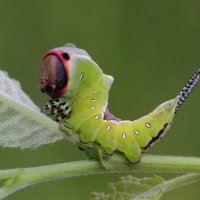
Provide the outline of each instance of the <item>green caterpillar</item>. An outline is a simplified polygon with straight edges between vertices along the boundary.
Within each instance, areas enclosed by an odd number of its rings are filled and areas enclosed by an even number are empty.
[[[192,76],[178,95],[173,99],[165,102],[160,105],[149,114],[134,121],[124,121],[114,116],[109,112],[107,103],[108,99],[109,91],[113,82],[113,77],[104,74],[97,64],[93,61],[86,51],[78,48],[71,44],[68,44],[62,47],[53,49],[47,52],[43,58],[40,70],[40,85],[41,91],[47,93],[52,99],[44,106],[43,111],[53,119],[59,122],[61,129],[69,135],[79,133],[79,139],[78,144],[80,148],[85,150],[91,154],[95,148],[99,159],[106,168],[106,160],[115,153],[123,153],[130,163],[137,163],[140,159],[141,152],[146,152],[152,147],[155,142],[162,138],[171,125],[174,117],[180,106],[185,100],[196,84],[200,76],[200,69]]]

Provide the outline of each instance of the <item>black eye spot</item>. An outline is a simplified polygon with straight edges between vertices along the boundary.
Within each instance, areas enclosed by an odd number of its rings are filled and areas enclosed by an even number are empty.
[[[65,60],[69,60],[70,58],[69,54],[67,53],[62,53],[62,56]]]

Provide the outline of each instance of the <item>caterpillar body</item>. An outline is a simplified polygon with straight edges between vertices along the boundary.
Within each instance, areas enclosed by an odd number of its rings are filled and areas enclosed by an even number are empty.
[[[113,82],[113,77],[104,74],[100,68],[91,58],[86,51],[78,48],[71,44],[68,44],[62,47],[53,49],[47,52],[43,57],[40,72],[40,85],[41,91],[47,93],[52,99],[44,106],[43,111],[53,119],[59,122],[61,129],[69,135],[79,133],[79,147],[87,151],[91,151],[94,146],[98,148],[98,158],[105,167],[105,159],[117,152],[123,153],[130,163],[137,163],[140,159],[141,153],[147,151],[158,141],[162,138],[171,125],[174,117],[180,106],[188,96],[199,79],[200,75],[200,69],[192,76],[181,91],[175,98],[165,102],[160,105],[147,115],[136,120],[132,121],[119,119],[111,114],[108,109],[108,101],[109,91]]]

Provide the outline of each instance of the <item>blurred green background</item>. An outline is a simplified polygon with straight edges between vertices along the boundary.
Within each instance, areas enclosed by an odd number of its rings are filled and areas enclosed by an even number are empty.
[[[10,76],[20,81],[24,90],[40,108],[49,98],[40,92],[38,85],[38,71],[42,55],[49,49],[71,42],[86,50],[100,66],[104,72],[115,77],[115,81],[110,94],[109,104],[111,112],[124,119],[135,119],[147,113],[160,103],[174,97],[193,73],[200,65],[200,1],[196,0],[189,1],[185,0],[180,1],[156,0],[151,1],[147,0],[140,1],[132,0],[121,1],[117,0],[87,0],[83,1],[79,0],[70,1],[66,0],[48,1],[0,0],[0,68],[9,72]],[[151,150],[150,154],[194,156],[200,156],[199,146],[200,136],[200,111],[199,101],[200,95],[200,86],[198,86],[178,114],[173,126],[164,139]],[[18,192],[7,198],[9,200],[27,199],[31,200],[40,199],[56,200],[75,199],[89,199],[91,191],[104,191],[108,182],[117,180],[120,175],[93,176],[40,184]],[[74,146],[64,141],[51,145],[47,145],[34,150],[26,150],[0,149],[0,169],[34,166],[72,161],[84,159],[84,154]],[[199,183],[166,194],[162,199],[166,200],[189,199],[200,199]],[[135,174],[140,177],[152,174]],[[169,178],[165,173],[164,177]]]

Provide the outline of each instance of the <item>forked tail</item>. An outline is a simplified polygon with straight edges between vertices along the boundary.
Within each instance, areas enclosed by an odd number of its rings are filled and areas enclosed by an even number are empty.
[[[175,113],[177,112],[179,108],[186,99],[191,92],[193,88],[194,88],[198,81],[200,77],[200,67],[188,81],[185,85],[181,91],[177,96],[176,98],[177,100],[177,104],[175,110],[174,114]]]

